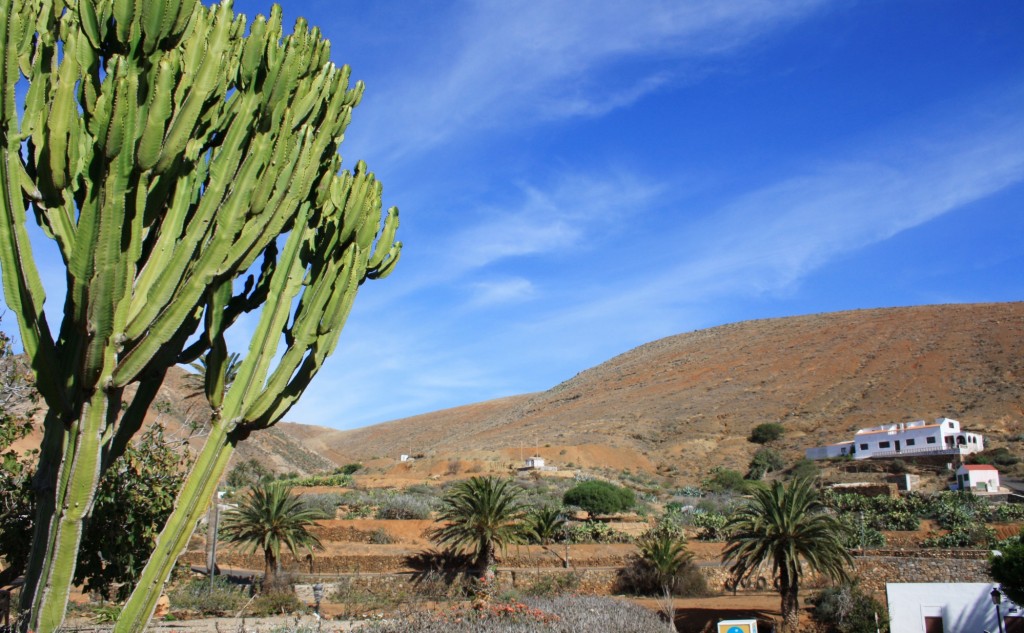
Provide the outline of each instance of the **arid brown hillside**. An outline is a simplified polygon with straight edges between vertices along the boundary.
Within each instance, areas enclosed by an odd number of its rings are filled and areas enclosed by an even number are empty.
[[[191,438],[188,445],[197,452],[205,440],[205,429],[210,417],[209,407],[193,375],[180,368],[171,368],[147,415],[146,426],[158,423],[164,426],[166,438],[175,439]],[[329,459],[306,447],[301,440],[279,428],[273,427],[264,431],[252,434],[249,439],[239,445],[233,460],[257,459],[268,468],[276,472],[297,472],[305,475],[332,469],[337,465]],[[33,419],[36,423],[34,433],[12,445],[15,450],[24,451],[37,447],[41,439],[43,411],[36,407]],[[18,408],[17,413],[24,414],[30,405],[26,404]]]
[[[669,337],[633,349],[544,392],[479,403],[344,432],[287,424],[282,430],[334,461],[393,461],[400,453],[421,454],[438,459],[479,459],[490,453],[506,459],[535,451],[557,465],[610,466],[671,473],[673,479],[696,481],[717,464],[743,470],[757,446],[746,441],[751,429],[761,422],[781,422],[787,431],[780,447],[794,461],[806,447],[848,438],[853,429],[884,423],[945,416],[961,420],[967,428],[984,433],[995,441],[1024,433],[1024,303],[952,305],[866,310],[744,322]]]

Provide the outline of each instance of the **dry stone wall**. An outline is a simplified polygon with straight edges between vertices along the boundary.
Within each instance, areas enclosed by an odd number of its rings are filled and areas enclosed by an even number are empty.
[[[862,587],[871,592],[884,593],[886,582],[992,582],[988,572],[987,550],[877,550],[868,555],[855,555],[853,572],[860,580]],[[406,560],[398,555],[367,557],[332,557],[328,560],[314,560],[314,573],[309,575],[308,561],[292,560],[285,566],[288,571],[310,582],[296,586],[302,600],[306,600],[305,591],[311,592],[310,584],[322,575],[329,576],[327,595],[341,587],[368,591],[406,592],[410,595],[458,590],[458,578],[444,579],[421,573],[392,571],[405,568]],[[499,587],[526,590],[540,586],[547,588],[567,588],[584,593],[599,595],[615,592],[620,565],[564,569],[559,567],[501,568],[497,576]],[[728,568],[719,563],[703,563],[699,567],[711,591],[730,592],[734,589],[729,583]],[[755,577],[748,584],[734,588],[737,593],[773,590],[770,569]],[[223,566],[262,569],[262,557],[239,556],[220,561]],[[828,580],[812,574],[805,578],[803,588],[810,589],[828,586]],[[205,564],[199,555],[194,561],[186,557],[185,562],[200,565]]]

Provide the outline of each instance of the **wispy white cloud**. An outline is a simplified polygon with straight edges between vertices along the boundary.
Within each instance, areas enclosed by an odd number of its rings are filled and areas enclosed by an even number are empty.
[[[470,302],[470,306],[479,308],[497,305],[522,302],[534,298],[537,293],[534,284],[525,278],[517,277],[507,279],[484,281],[471,284],[474,295]]]
[[[360,132],[373,140],[388,158],[426,150],[446,140],[485,129],[508,128],[568,117],[597,116],[631,104],[672,81],[684,81],[701,72],[704,61],[733,51],[806,16],[823,4],[820,0],[741,0],[723,3],[717,0],[652,0],[638,4],[606,0],[535,2],[473,2],[455,23],[438,26],[451,35],[444,49],[424,52],[406,75],[392,76],[389,86],[378,84],[360,118]],[[638,60],[653,61],[644,72],[622,73],[623,65]],[[434,60],[424,65],[422,58]]]
[[[1024,122],[1010,116],[965,129],[947,119],[936,122],[936,128],[947,131],[943,141],[921,140],[938,136],[890,138],[888,145],[863,147],[808,168],[806,172],[739,196],[696,221],[682,224],[670,239],[679,247],[662,261],[663,274],[638,276],[623,292],[601,295],[594,301],[576,301],[550,313],[550,320],[537,321],[536,328],[580,328],[582,323],[628,324],[637,336],[650,338],[653,324],[679,323],[670,317],[691,306],[718,300],[787,293],[828,262],[891,238],[1024,181]],[[946,257],[955,251],[955,244],[936,244],[936,257]]]
[[[585,174],[579,173],[555,174],[543,182],[522,183],[506,198],[508,202],[492,202],[460,211],[456,230],[448,232],[439,230],[424,247],[411,246],[405,256],[403,272],[389,280],[388,300],[393,301],[410,294],[456,282],[475,282],[472,276],[475,272],[516,258],[569,257],[595,249],[617,231],[623,223],[641,214],[665,192],[666,185],[640,178],[623,169],[609,167],[597,173]]]

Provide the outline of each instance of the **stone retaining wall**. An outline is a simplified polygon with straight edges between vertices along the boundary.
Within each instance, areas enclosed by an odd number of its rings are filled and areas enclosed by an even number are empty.
[[[922,556],[909,556],[907,552],[889,553],[894,555],[855,556],[854,575],[860,578],[862,587],[869,592],[884,594],[885,582],[990,582],[987,558],[981,556],[985,552],[945,551],[950,557],[941,557],[941,551],[930,551]],[[542,568],[526,569],[499,569],[496,579],[498,589],[530,590],[539,586],[549,589],[559,586],[586,594],[605,595],[615,592],[619,569],[614,567],[570,569]],[[386,591],[391,595],[409,594],[430,597],[459,591],[458,582],[428,574],[402,573],[366,573],[348,575],[325,583],[325,596],[332,596],[340,590],[349,591],[357,590],[369,592]],[[698,565],[713,592],[726,592],[731,590],[728,580],[728,568],[716,562]],[[773,590],[770,574],[755,578],[746,586],[736,587],[736,593],[742,593]],[[806,589],[822,588],[829,584],[827,580],[812,574],[806,578],[802,586]],[[296,584],[296,591],[302,600],[312,602],[312,583]]]
[[[862,587],[870,592],[884,593],[886,582],[908,583],[939,582],[945,583],[958,582],[992,582],[987,558],[975,558],[959,557],[955,558],[888,556],[864,556],[855,558],[855,573],[860,577]]]

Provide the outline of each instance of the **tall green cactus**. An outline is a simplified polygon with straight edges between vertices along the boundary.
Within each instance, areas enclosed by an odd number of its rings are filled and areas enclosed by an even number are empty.
[[[381,218],[381,186],[362,163],[342,174],[337,150],[362,90],[361,82],[349,87],[349,70],[329,63],[329,43],[300,19],[290,35],[283,35],[279,7],[247,24],[228,1],[206,9],[194,0],[0,0],[0,45],[4,47],[0,107],[0,260],[6,303],[18,317],[22,339],[48,409],[37,481],[39,509],[23,597],[34,631],[55,631],[63,620],[82,529],[101,472],[122,452],[137,431],[169,367],[207,357],[206,392],[214,411],[213,427],[116,629],[142,631],[160,591],[239,440],[278,421],[296,401],[334,347],[361,283],[386,276],[398,261],[402,243],[394,241],[399,216],[393,207]],[[68,268],[63,322],[55,340],[43,312],[44,294],[25,226],[29,209]],[[256,332],[230,387],[224,390],[225,333],[243,313],[261,310]]]

